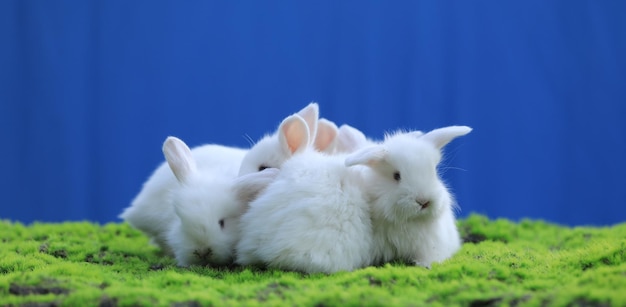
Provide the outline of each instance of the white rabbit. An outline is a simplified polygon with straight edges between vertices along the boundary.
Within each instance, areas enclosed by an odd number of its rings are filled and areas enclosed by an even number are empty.
[[[168,244],[172,249],[179,266],[188,266],[193,264],[204,265],[223,265],[232,263],[235,245],[239,238],[239,218],[247,208],[249,202],[272,181],[278,173],[278,169],[269,169],[235,178],[231,176],[225,176],[219,169],[207,170],[199,170],[190,150],[184,142],[174,137],[168,137],[163,146],[163,151],[169,166],[179,183],[175,188],[169,190],[169,202],[174,209],[177,217],[167,235]]]
[[[248,152],[241,163],[239,174],[240,175],[256,172],[268,168],[280,168],[283,162],[288,159],[295,153],[304,150],[315,138],[317,131],[319,112],[319,108],[318,104],[313,102],[298,112],[288,117],[283,120],[274,134],[265,136],[254,145]],[[303,126],[301,120],[305,120]]]
[[[152,243],[160,247],[166,255],[175,255],[167,242],[166,235],[173,223],[177,218],[169,198],[170,191],[180,185],[167,163],[163,162],[143,185],[141,190],[129,206],[120,214],[120,218],[126,221],[133,227],[143,232],[150,238]],[[226,178],[232,179],[236,177],[240,163],[247,151],[242,149],[210,144],[196,147],[190,151],[200,172],[212,171],[221,173]]]
[[[473,129],[465,126],[451,126],[433,130],[425,134],[418,132],[389,134],[383,143],[361,149],[350,156],[345,161],[347,166],[358,165],[366,165],[372,168],[377,174],[364,181],[366,190],[372,199],[371,210],[375,247],[375,262],[386,262],[397,259],[412,262],[418,266],[430,267],[432,262],[440,262],[452,256],[462,245],[455,222],[454,212],[455,204],[451,194],[438,175],[437,166],[441,159],[441,149],[453,139],[468,133]]]
[[[361,171],[358,167],[349,168],[344,165],[345,157],[324,154],[311,149],[297,154],[282,165],[279,175],[250,205],[249,210],[241,216],[241,237],[236,250],[236,263],[244,265],[265,265],[276,268],[313,273],[331,273],[339,271],[351,271],[371,264],[372,232],[368,203],[362,190]]]
[[[295,114],[287,117],[283,120],[274,134],[266,138],[248,150],[212,144],[196,147],[191,150],[192,155],[200,171],[210,170],[220,173],[226,178],[235,178],[238,173],[242,175],[257,172],[268,167],[277,167],[294,152],[304,149],[309,143],[311,133],[307,119],[315,129],[319,112],[317,103],[311,103],[297,113],[303,115],[306,119]],[[166,239],[166,236],[176,218],[173,207],[167,198],[168,191],[180,185],[166,162],[163,162],[143,185],[141,190],[131,203],[119,216],[133,227],[143,232],[150,238],[152,243],[158,246],[168,255],[174,254]],[[245,165],[259,165],[251,167]]]

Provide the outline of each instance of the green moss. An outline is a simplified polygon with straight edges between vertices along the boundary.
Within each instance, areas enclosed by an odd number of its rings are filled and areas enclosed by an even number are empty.
[[[126,224],[113,223],[102,225],[81,222],[24,224],[0,221],[0,306],[36,303],[67,306],[107,305],[112,306],[196,306],[225,305],[270,306],[274,305],[321,306],[378,306],[467,305],[480,306],[503,305],[563,305],[626,306],[626,223],[608,227],[565,227],[540,221],[523,220],[517,223],[501,219],[492,221],[481,215],[473,215],[458,222],[462,233],[469,242],[454,257],[443,263],[434,265],[430,270],[398,263],[329,275],[319,274],[312,275],[244,267],[229,268],[212,268],[202,267],[178,268],[172,259],[164,256],[154,247],[150,246],[146,237]]]

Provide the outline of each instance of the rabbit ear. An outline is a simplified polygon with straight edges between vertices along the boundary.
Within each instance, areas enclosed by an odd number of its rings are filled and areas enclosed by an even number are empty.
[[[387,156],[387,152],[386,149],[379,145],[364,148],[354,153],[347,156],[345,162],[346,166],[362,165],[366,165],[372,167],[379,164],[385,160]]]
[[[179,182],[184,183],[189,177],[189,176],[197,170],[196,164],[191,154],[189,147],[181,140],[175,137],[170,136],[164,142],[162,150],[170,168]]]
[[[421,131],[418,130],[410,132],[407,134],[416,138],[418,138],[424,135],[425,134]]]
[[[362,132],[357,129],[346,124],[343,124],[339,129],[337,137],[337,149],[342,152],[352,152],[356,150],[363,144],[367,142],[366,136]]]
[[[441,149],[451,141],[457,137],[465,135],[472,131],[472,128],[465,126],[451,126],[442,128],[435,129],[421,136],[420,138],[428,141],[432,143],[436,148]]]
[[[283,120],[279,127],[279,142],[282,150],[287,154],[292,155],[295,153],[303,151],[309,145],[309,129],[307,124],[303,118],[298,115],[291,115]]]
[[[315,136],[314,145],[317,150],[324,152],[332,152],[335,146],[338,133],[338,129],[336,125],[332,122],[323,118],[318,121],[317,135]]]
[[[247,204],[255,199],[276,177],[279,173],[279,170],[275,168],[269,168],[262,171],[243,175],[235,179],[233,186],[233,189],[239,200]]]
[[[317,103],[312,102],[304,108],[296,113],[298,115],[307,123],[309,130],[310,139],[311,141],[315,139],[317,132],[319,113],[319,107]]]

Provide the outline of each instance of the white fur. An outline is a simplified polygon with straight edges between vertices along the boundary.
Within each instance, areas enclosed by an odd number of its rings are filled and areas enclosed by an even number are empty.
[[[361,169],[345,167],[343,157],[328,156],[313,150],[308,150],[293,157],[284,163],[278,176],[257,199],[250,204],[250,208],[241,218],[241,239],[237,245],[237,257],[236,262],[243,265],[262,264],[281,269],[300,271],[308,273],[350,271],[369,265],[371,261],[372,238],[368,204],[364,197],[361,180]]]
[[[364,182],[370,198],[375,248],[373,256],[375,262],[381,263],[396,260],[410,261],[417,265],[428,267],[434,262],[440,262],[452,256],[462,245],[455,222],[454,211],[454,202],[451,194],[438,175],[437,166],[441,159],[441,148],[455,138],[469,133],[471,128],[463,126],[452,126],[434,130],[424,135],[420,132],[406,133],[398,133],[387,136],[383,143],[364,148],[350,155],[346,160],[346,165],[367,165],[374,170]],[[394,177],[396,173],[400,176],[398,181]]]

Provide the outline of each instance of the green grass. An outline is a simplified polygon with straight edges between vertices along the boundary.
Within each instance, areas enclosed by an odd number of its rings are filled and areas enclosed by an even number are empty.
[[[539,221],[524,220],[518,223],[505,220],[490,220],[480,215],[473,215],[458,222],[463,236],[474,243],[465,243],[461,251],[443,264],[434,264],[431,270],[397,263],[328,275],[306,275],[298,273],[237,267],[216,269],[203,267],[179,268],[172,259],[161,255],[156,248],[149,245],[146,237],[126,224],[116,223],[101,225],[82,222],[23,224],[0,221],[0,306],[30,305],[35,306],[87,306],[92,305],[115,306],[139,305],[144,306],[254,305],[331,306],[396,306],[450,305],[480,306],[503,305],[598,306],[626,306],[626,223],[608,227],[564,227]]]

